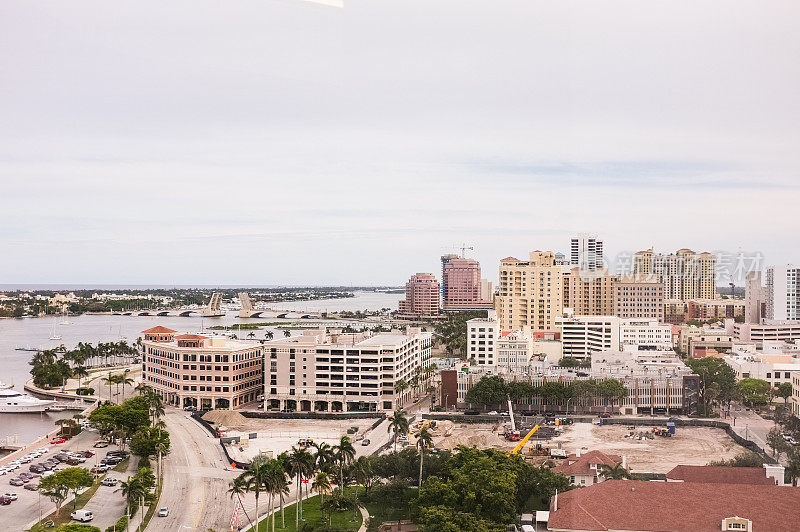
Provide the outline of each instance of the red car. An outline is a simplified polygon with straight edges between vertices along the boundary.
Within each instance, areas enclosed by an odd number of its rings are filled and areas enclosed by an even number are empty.
[[[81,454],[86,458],[90,458],[96,454],[91,451],[83,451]]]
[[[65,442],[66,440],[65,438],[59,437],[54,439],[49,443],[54,444],[60,444]]]

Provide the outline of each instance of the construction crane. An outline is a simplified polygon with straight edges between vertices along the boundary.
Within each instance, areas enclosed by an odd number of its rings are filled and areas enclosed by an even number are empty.
[[[512,455],[518,454],[525,444],[536,431],[540,428],[537,423],[531,430],[517,445],[513,450],[507,454]]]
[[[505,438],[509,441],[519,441],[521,436],[520,431],[517,429],[513,412],[512,402],[508,393],[507,398],[510,420],[511,425],[510,432],[506,426]]]
[[[459,248],[461,251],[461,258],[465,258],[465,252],[468,250],[472,251],[473,249],[474,251],[474,247],[470,246],[469,247],[464,243],[461,244],[463,245]]]

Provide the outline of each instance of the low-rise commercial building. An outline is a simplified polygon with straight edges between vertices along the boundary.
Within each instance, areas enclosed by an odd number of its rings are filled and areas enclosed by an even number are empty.
[[[159,326],[143,331],[142,353],[143,357],[142,374],[143,382],[158,392],[167,403],[178,406],[192,406],[202,410],[215,409],[234,409],[254,401],[262,393],[264,376],[263,365],[263,348],[259,343],[238,341],[221,336],[201,334],[178,334],[173,330]]]
[[[728,299],[692,299],[687,302],[687,319],[697,320],[722,319],[729,318],[744,317],[746,308],[746,304],[744,300]]]
[[[785,382],[791,383],[795,374],[800,371],[800,352],[796,346],[785,346],[778,342],[766,342],[759,352],[754,344],[734,344],[731,354],[725,356],[724,360],[735,371],[737,380],[748,378],[753,378],[767,381],[771,386],[775,387]]]
[[[753,342],[757,344],[761,344],[765,341],[791,341],[800,340],[800,321],[786,321],[764,320],[760,324],[750,323],[731,323],[734,337],[741,342]]]
[[[306,330],[301,336],[267,342],[264,347],[267,364],[264,384],[265,408],[269,410],[313,412],[330,412],[391,411],[407,402],[412,395],[424,389],[430,377],[432,334],[410,326],[405,332],[397,331],[372,335],[364,333],[342,333],[338,331]]]

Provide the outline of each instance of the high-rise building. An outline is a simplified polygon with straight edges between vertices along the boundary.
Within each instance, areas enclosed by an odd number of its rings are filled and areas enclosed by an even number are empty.
[[[766,315],[766,293],[762,283],[762,275],[760,271],[756,271],[747,273],[745,281],[745,323],[756,324],[760,324]]]
[[[475,364],[482,366],[493,366],[497,364],[496,349],[496,342],[500,335],[500,329],[497,314],[493,311],[488,311],[488,318],[475,318],[467,321],[467,356],[468,360],[474,360]]]
[[[398,316],[402,318],[417,319],[433,318],[438,317],[440,313],[439,298],[440,284],[432,273],[418,273],[411,276],[410,280],[406,283],[406,299],[399,301],[399,307]]]
[[[766,318],[772,320],[800,320],[800,267],[790,264],[788,265],[768,267],[766,275]]]
[[[555,254],[551,251],[535,251],[530,253],[528,261],[521,261],[511,256],[501,260],[499,276],[499,291],[495,304],[501,329],[511,331],[521,330],[527,327],[534,331],[556,329],[555,319],[563,313],[562,266],[556,263]]]
[[[441,261],[441,280],[442,278],[441,287],[441,300],[444,301],[445,297],[445,293],[447,289],[447,283],[445,277],[445,269],[447,264],[452,260],[460,258],[458,254],[445,254],[440,257]]]
[[[654,318],[660,322],[664,322],[664,290],[663,285],[655,275],[640,275],[638,276],[623,276],[614,283],[614,300],[615,310],[613,314],[623,319],[638,318]]]
[[[583,234],[579,234],[571,239],[570,254],[570,263],[585,271],[593,271],[604,267],[603,254],[603,242],[597,239],[597,235]]]
[[[652,247],[648,250],[637,252],[634,256],[633,272],[635,275],[652,274],[657,276],[664,286],[664,299],[687,301],[691,299],[716,299],[716,291],[715,274],[716,258],[708,252],[698,253],[688,249],[681,249],[673,254],[654,254]]]
[[[595,269],[591,275],[582,275],[582,269],[575,267],[563,273],[563,307],[572,309],[576,315],[614,315],[614,288],[617,277],[609,274],[608,269]]]
[[[451,258],[444,264],[442,277],[443,293],[442,307],[446,311],[456,311],[492,309],[493,305],[491,299],[482,299],[481,269],[479,264],[475,259],[459,258]]]

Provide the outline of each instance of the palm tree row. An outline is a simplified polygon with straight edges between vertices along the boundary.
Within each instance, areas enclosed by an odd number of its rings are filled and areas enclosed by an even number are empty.
[[[303,485],[313,478],[310,489],[319,494],[322,503],[326,494],[332,493],[330,474],[338,475],[338,493],[342,494],[347,482],[352,477],[359,481],[365,477],[367,464],[366,460],[354,461],[355,450],[349,437],[343,435],[337,445],[331,446],[324,442],[313,445],[314,452],[301,448],[294,448],[290,453],[282,453],[277,459],[270,459],[263,455],[255,457],[247,469],[230,483],[229,493],[241,501],[241,496],[246,493],[255,494],[256,508],[255,523],[259,522],[261,513],[259,500],[262,494],[268,495],[272,521],[271,527],[274,532],[277,513],[273,511],[277,499],[280,505],[282,527],[285,527],[285,517],[283,512],[285,497],[289,492],[289,485],[294,481],[297,487],[295,510],[295,523],[300,524],[303,520],[303,506],[304,490]],[[267,526],[269,531],[270,522],[268,517]],[[307,486],[304,494],[308,494]]]

